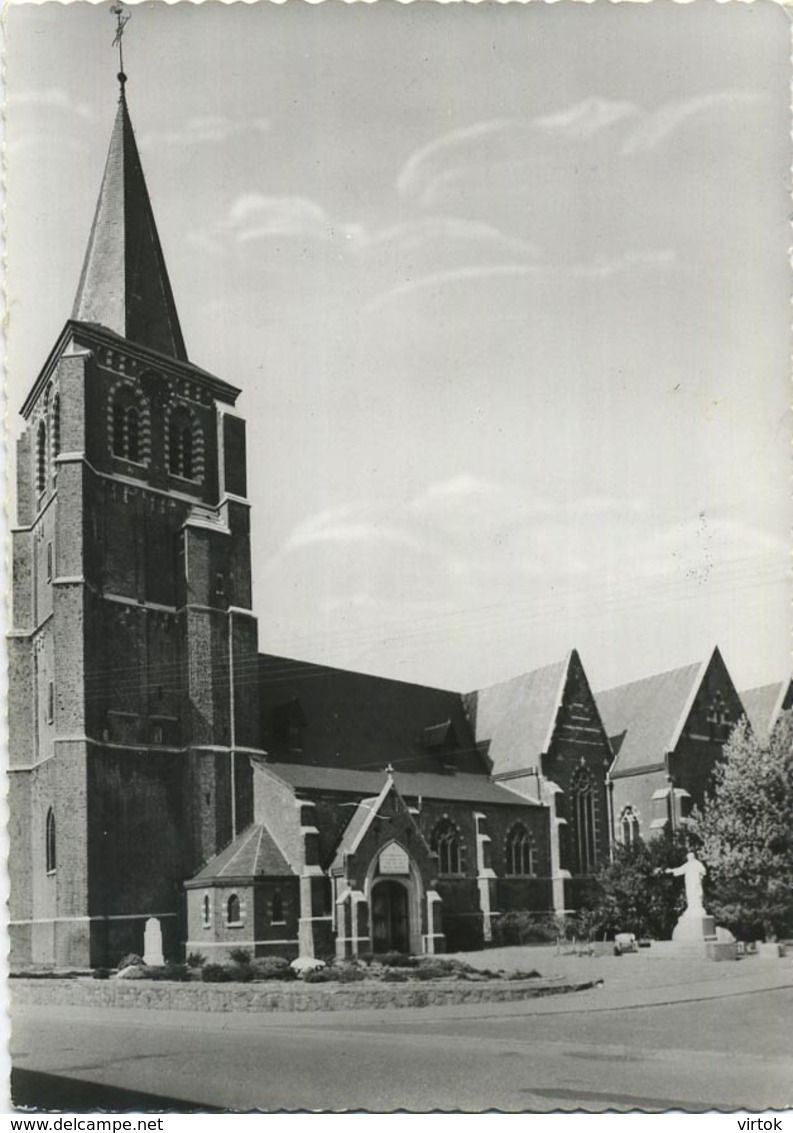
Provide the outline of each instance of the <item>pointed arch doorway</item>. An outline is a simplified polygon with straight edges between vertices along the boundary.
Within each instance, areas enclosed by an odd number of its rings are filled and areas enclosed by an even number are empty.
[[[420,954],[422,949],[424,886],[419,868],[404,846],[394,840],[379,849],[370,864],[365,885],[369,909],[372,952],[396,951],[412,954]]]
[[[375,953],[394,951],[406,953],[411,952],[410,943],[409,897],[407,885],[400,880],[390,879],[381,879],[374,882],[372,888],[372,946]]]

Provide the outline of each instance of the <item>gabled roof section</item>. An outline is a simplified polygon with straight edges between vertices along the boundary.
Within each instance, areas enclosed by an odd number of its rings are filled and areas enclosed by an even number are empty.
[[[218,854],[211,858],[187,885],[207,884],[217,881],[230,881],[234,879],[251,879],[260,876],[280,876],[291,875],[294,871],[265,827],[259,824],[252,824]]]
[[[787,679],[782,681],[740,692],[740,698],[753,732],[763,742],[768,740],[782,712],[793,707],[793,680]]]
[[[381,771],[389,762],[398,771],[432,771],[441,774],[439,754],[451,773],[487,773],[474,741],[459,693],[272,655],[259,655],[261,723],[261,744],[274,762],[297,761],[319,767]],[[290,739],[279,732],[277,710],[293,700],[299,703],[304,724],[300,729],[299,746],[290,747]],[[425,732],[441,724],[446,729],[444,746],[430,750],[425,746]]]
[[[254,755],[252,762],[255,768],[268,775],[272,775],[296,792],[335,793],[348,796],[357,796],[364,801],[380,794],[383,784],[383,771],[363,770],[316,766],[293,762],[273,762]],[[441,800],[508,805],[517,805],[514,793],[482,774],[442,774],[429,772],[403,773],[397,770],[393,772],[394,784],[403,799],[429,798]]]
[[[358,804],[350,821],[344,831],[336,851],[332,868],[343,866],[344,856],[354,854],[369,828],[375,820],[382,803],[394,787],[393,779],[388,776],[382,789],[377,797],[368,797],[361,800]]]
[[[182,361],[187,358],[184,342],[128,111],[122,88],[102,183],[72,315],[73,320],[99,324],[126,339]]]
[[[685,726],[698,692],[710,667],[717,659],[723,665],[717,649],[708,659],[597,693],[596,698],[604,724],[616,755],[611,774],[617,776],[664,765],[666,754],[674,750]]]
[[[497,776],[524,771],[538,764],[552,742],[558,711],[561,706],[573,652],[563,660],[467,695],[466,704],[477,743],[489,743],[488,753],[492,774]]]

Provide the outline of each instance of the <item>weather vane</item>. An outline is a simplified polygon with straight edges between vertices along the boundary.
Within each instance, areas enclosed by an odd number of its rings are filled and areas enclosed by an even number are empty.
[[[125,27],[131,16],[122,3],[118,2],[112,6],[110,10],[112,14],[116,16],[117,21],[116,32],[112,46],[118,46],[119,54],[119,73],[118,77],[122,87],[122,92],[126,77],[124,72],[123,59],[123,45],[122,41]]]

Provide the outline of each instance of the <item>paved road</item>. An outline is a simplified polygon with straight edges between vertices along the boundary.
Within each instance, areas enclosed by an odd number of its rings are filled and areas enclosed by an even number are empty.
[[[549,1011],[548,1001],[408,1011],[345,1012],[310,1015],[219,1015],[135,1010],[20,1007],[15,1012],[12,1057],[19,1074],[18,1089],[43,1106],[56,1107],[58,1091],[85,1091],[69,1108],[124,1108],[131,1090],[140,1109],[214,1107],[236,1110],[264,1109],[480,1110],[494,1107],[509,1111],[636,1109],[649,1110],[764,1109],[788,1107],[793,1099],[793,1062],[789,1037],[793,990],[789,988],[647,1007],[596,1006],[596,992],[584,993],[595,1009]]]

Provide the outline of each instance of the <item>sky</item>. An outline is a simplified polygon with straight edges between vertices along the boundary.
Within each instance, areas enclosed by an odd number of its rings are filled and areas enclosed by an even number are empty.
[[[253,509],[253,584],[261,650],[464,691],[557,661],[577,647],[595,690],[705,658],[718,643],[739,689],[782,679],[791,669],[791,411],[789,319],[790,43],[788,18],[774,3],[612,4],[300,4],[134,4],[124,38],[128,102],[190,359],[243,390],[237,406],[248,422],[249,493]],[[12,4],[6,19],[7,392],[10,424],[71,311],[116,110],[114,19],[107,4]]]

